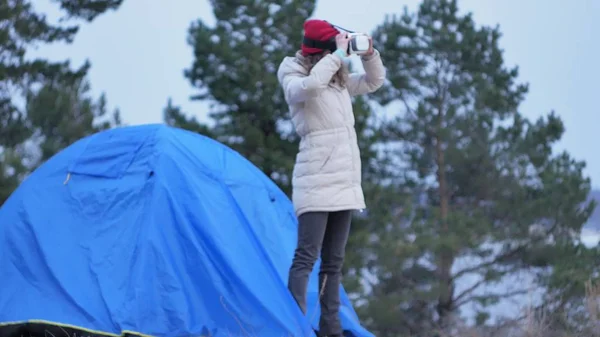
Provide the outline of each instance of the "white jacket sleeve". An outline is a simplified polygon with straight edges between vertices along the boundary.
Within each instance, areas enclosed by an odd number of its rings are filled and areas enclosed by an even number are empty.
[[[278,71],[278,77],[282,86],[288,104],[295,104],[300,103],[310,98],[318,96],[321,90],[328,86],[334,74],[340,69],[342,62],[341,58],[337,55],[333,54],[328,54],[319,61],[311,70],[308,76],[304,76],[296,73],[292,74],[285,74],[281,66]]]
[[[369,56],[361,57],[362,63],[365,70],[364,74],[353,73],[349,77],[347,85],[348,90],[351,96],[356,96],[374,92],[384,84],[386,75],[386,70],[381,59],[379,51],[375,50],[373,54]]]

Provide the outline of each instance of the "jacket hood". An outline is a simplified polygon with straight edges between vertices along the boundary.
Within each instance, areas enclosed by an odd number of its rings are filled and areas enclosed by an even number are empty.
[[[285,57],[282,61],[278,69],[277,76],[279,82],[282,83],[283,77],[290,75],[294,75],[307,76],[309,73],[302,63],[303,57],[300,50],[298,51],[295,56],[291,57],[292,56]]]

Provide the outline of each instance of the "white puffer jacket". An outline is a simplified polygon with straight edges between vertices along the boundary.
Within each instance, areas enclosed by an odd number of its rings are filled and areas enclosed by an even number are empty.
[[[302,63],[302,56],[299,51],[295,57],[287,57],[282,61],[277,74],[285,95],[296,131],[301,138],[299,150],[296,159],[292,180],[293,192],[292,198],[297,216],[305,212],[352,210],[362,209],[366,207],[361,184],[361,161],[354,124],[355,120],[352,107],[351,96],[360,95],[373,92],[383,85],[386,73],[379,52],[362,58],[365,74],[351,73],[345,87],[335,83],[332,78],[342,65],[343,61],[337,54],[330,54],[322,58],[309,73]]]

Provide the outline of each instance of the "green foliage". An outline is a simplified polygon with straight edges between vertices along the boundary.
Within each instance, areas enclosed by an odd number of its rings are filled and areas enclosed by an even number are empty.
[[[78,30],[77,24],[66,24],[69,19],[82,19],[90,21],[106,11],[118,8],[123,0],[94,0],[90,1],[72,0],[53,0],[61,6],[66,15],[60,24],[50,24],[43,14],[34,11],[31,1],[25,0],[6,1],[0,0],[0,44],[2,48],[2,57],[0,61],[0,137],[0,206],[31,168],[39,164],[27,143],[33,135],[44,138],[41,157],[45,158],[80,135],[87,134],[79,129],[87,121],[73,120],[75,124],[71,126],[66,125],[69,116],[85,119],[86,111],[74,112],[73,108],[67,108],[64,102],[57,98],[64,99],[78,89],[89,68],[88,62],[77,69],[71,69],[69,61],[54,62],[43,59],[26,57],[27,51],[42,44],[48,44],[61,42],[71,43]],[[54,121],[42,115],[47,111],[54,113]],[[23,101],[30,105],[31,117],[22,105]],[[64,109],[67,116],[59,117],[58,107]],[[87,106],[97,114],[104,108]],[[61,133],[60,139],[51,139],[56,133]],[[51,102],[53,93],[58,95],[55,101]],[[51,135],[42,135],[47,131],[51,131]],[[64,88],[57,87],[60,83]],[[43,104],[51,105],[44,108]]]
[[[187,117],[180,107],[174,106],[171,99],[169,99],[167,105],[163,111],[163,120],[167,125],[183,129],[194,132],[213,138],[214,136],[209,126],[206,125],[200,122],[194,117]]]
[[[385,222],[389,215],[386,209],[392,199],[389,198],[391,190],[390,186],[385,186],[385,181],[390,180],[393,174],[383,157],[379,153],[377,147],[381,137],[378,127],[377,115],[373,110],[366,96],[354,97],[353,108],[355,119],[355,127],[357,132],[359,146],[361,153],[362,168],[363,190],[367,204],[368,211],[355,217],[353,223],[352,234],[349,239],[345,261],[345,269],[344,286],[350,294],[364,292],[362,282],[364,281],[363,274],[365,267],[369,262],[368,255],[369,244],[374,225]]]
[[[565,257],[548,253],[560,246],[561,253],[572,252],[576,244],[574,240],[594,206],[585,204],[591,184],[583,174],[584,163],[574,160],[567,153],[553,154],[552,147],[565,133],[561,119],[553,113],[534,122],[529,121],[517,111],[527,92],[527,85],[517,83],[518,69],[505,67],[499,43],[499,28],[478,27],[470,14],[460,15],[456,0],[424,0],[417,13],[388,18],[373,34],[376,46],[382,53],[388,72],[389,85],[378,92],[375,97],[382,104],[401,102],[404,107],[399,115],[382,127],[381,139],[386,147],[396,149],[391,155],[395,162],[406,166],[405,174],[387,180],[380,188],[394,186],[397,191],[386,196],[385,209],[369,209],[370,233],[370,248],[363,248],[369,272],[378,281],[361,297],[362,309],[375,333],[388,336],[429,335],[436,325],[443,329],[451,324],[457,309],[466,304],[476,304],[479,324],[484,324],[489,314],[487,307],[507,297],[525,293],[528,289],[523,288],[513,293],[478,293],[482,286],[495,284],[519,271],[531,272],[539,286],[552,286],[545,267],[560,266]],[[476,276],[479,280],[473,287],[456,292],[456,282],[466,276]],[[456,261],[463,258],[477,259],[470,266],[458,267]],[[550,279],[559,279],[566,274],[556,267]],[[396,217],[386,218],[377,212],[393,213]],[[591,274],[581,269],[580,281]]]
[[[48,22],[44,15],[34,12],[30,1],[25,0],[11,1],[4,0],[0,4],[0,44],[3,48],[3,56],[0,62],[0,81],[4,84],[0,90],[0,118],[2,129],[0,140],[0,145],[15,144],[26,138],[27,134],[24,130],[24,122],[23,117],[14,117],[20,112],[12,101],[15,92],[25,90],[31,86],[49,80],[74,80],[82,78],[89,67],[87,63],[77,70],[71,70],[68,61],[62,62],[52,62],[42,59],[29,59],[25,57],[28,49],[43,43],[72,42],[74,37],[78,30],[78,25],[54,25]],[[92,20],[108,9],[115,9],[121,4],[122,0],[95,0],[91,1],[71,0],[58,0],[59,5],[66,11],[68,18]]]
[[[123,0],[51,0],[54,2],[60,4],[61,9],[67,13],[68,18],[80,18],[88,21],[92,21],[100,15],[110,10],[115,10],[119,8],[123,2]]]
[[[4,202],[17,187],[25,176],[27,169],[23,162],[24,152],[22,147],[16,148],[5,148],[0,154],[0,207]]]
[[[116,109],[111,116],[107,116],[106,99],[103,93],[96,101],[90,95],[90,86],[84,79],[71,84],[51,83],[28,95],[26,108],[28,120],[35,139],[38,143],[41,152],[36,166],[44,162],[55,154],[78,140],[91,134],[117,126],[121,124],[120,112]]]

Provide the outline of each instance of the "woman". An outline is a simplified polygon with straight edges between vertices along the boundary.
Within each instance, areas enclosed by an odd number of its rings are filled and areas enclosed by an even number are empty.
[[[288,287],[302,310],[306,315],[306,295],[309,276],[320,253],[322,261],[319,275],[321,312],[319,332],[321,336],[343,336],[339,317],[341,272],[351,223],[352,211],[366,208],[361,183],[361,163],[355,128],[351,97],[373,92],[383,85],[385,78],[385,70],[378,51],[373,49],[371,40],[369,52],[361,57],[366,74],[349,74],[346,61],[349,40],[346,33],[342,33],[326,21],[310,20],[304,23],[304,40],[300,51],[293,57],[285,57],[278,70],[278,79],[283,89],[296,131],[301,138],[300,145],[293,173],[293,201],[299,224],[297,247],[289,274]]]

